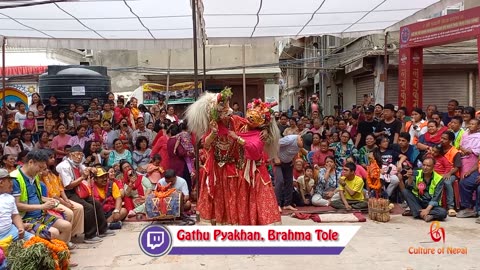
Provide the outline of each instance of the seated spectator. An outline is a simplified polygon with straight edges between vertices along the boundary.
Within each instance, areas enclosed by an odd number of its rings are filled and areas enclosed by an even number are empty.
[[[118,163],[122,160],[125,160],[129,162],[129,164],[132,164],[132,155],[130,151],[126,149],[125,150],[124,144],[121,139],[118,138],[113,141],[114,146],[114,150],[110,152],[108,160],[108,166],[112,167],[114,165]]]
[[[303,159],[299,158],[298,157],[295,161],[294,165],[293,174],[293,180],[295,180],[299,178],[300,176],[304,175],[304,169],[305,163]]]
[[[1,167],[5,169],[10,173],[15,170],[17,169],[16,164],[17,158],[14,156],[10,154],[5,154],[7,155],[2,156],[1,163]]]
[[[475,205],[473,199],[473,193],[476,191],[478,199],[480,192],[480,181],[478,180],[480,175],[478,170],[480,170],[478,164],[472,168],[473,172],[467,175],[461,180],[459,184],[460,194],[460,198],[461,206],[464,210],[459,211],[456,218],[473,218],[478,216],[478,214],[475,210]],[[476,219],[476,223],[480,223],[480,218]]]
[[[404,155],[411,164],[415,167],[419,164],[420,154],[420,152],[415,145],[413,145],[409,144],[409,143],[411,136],[409,133],[405,132],[401,132],[398,139],[398,143],[392,145],[392,149],[400,154]]]
[[[108,229],[107,224],[101,203],[96,201],[94,204],[88,182],[91,178],[91,174],[96,173],[96,168],[86,167],[81,163],[84,157],[81,146],[76,145],[69,148],[69,154],[64,161],[57,165],[56,170],[60,176],[67,196],[70,200],[74,201],[82,205],[84,209],[84,242],[90,244],[97,243],[102,241],[101,237],[116,234]],[[88,194],[81,194],[76,188],[81,189],[81,188],[86,189]]]
[[[369,155],[377,148],[376,141],[376,140],[373,134],[369,134],[367,135],[366,136],[366,144],[359,149],[358,158],[359,164],[366,169],[369,164]]]
[[[132,217],[136,216],[139,220],[145,213],[145,201],[146,197],[152,188],[152,186],[148,178],[142,175],[135,172],[129,162],[125,160],[120,161],[120,166],[123,176],[123,180],[124,190],[125,194],[123,199],[124,203],[124,207],[128,210],[128,217]]]
[[[350,162],[346,163],[343,169],[344,176],[339,179],[339,183],[338,192],[339,196],[334,196],[331,201],[331,206],[337,209],[345,209],[349,210],[354,209],[364,209],[368,207],[368,203],[365,199],[363,190],[364,182],[359,176],[355,175],[356,165]]]
[[[0,235],[0,239],[12,236],[14,241],[23,239],[27,240],[34,236],[32,233],[26,232],[23,223],[22,218],[19,214],[17,207],[15,203],[15,198],[11,195],[13,188],[12,182],[14,178],[10,176],[8,171],[4,169],[0,169]]]
[[[33,231],[37,236],[48,239],[54,238],[59,239],[67,243],[70,241],[71,236],[72,224],[65,220],[56,218],[45,211],[58,207],[59,203],[57,200],[50,198],[42,198],[40,182],[38,174],[47,168],[47,162],[49,158],[48,153],[44,150],[33,149],[26,157],[27,162],[22,167],[14,171],[9,175],[14,178],[12,195],[15,197],[16,204],[24,223],[28,223],[32,225]]]
[[[125,219],[128,213],[127,209],[122,206],[122,198],[120,190],[116,183],[114,181],[110,181],[108,173],[102,168],[97,168],[97,171],[95,175],[92,193],[96,201],[100,202],[103,207],[103,210],[108,223],[110,229],[120,229],[122,225],[121,221]]]
[[[41,182],[45,184],[46,190],[47,193],[45,197],[52,198],[59,201],[60,203],[56,209],[63,214],[65,220],[66,220],[72,224],[72,231],[71,235],[74,236],[83,234],[84,230],[84,209],[82,205],[68,199],[63,187],[62,181],[57,173],[55,169],[55,156],[54,152],[50,150],[49,152],[49,159],[47,163],[47,168],[39,174]],[[70,242],[68,244],[70,249],[74,249],[74,245]]]
[[[377,140],[377,149],[373,151],[373,155],[377,163],[381,169],[381,179],[383,183],[387,186],[386,190],[388,197],[391,197],[396,189],[399,183],[399,179],[397,175],[397,172],[401,171],[401,165],[406,160],[406,156],[395,151],[390,148],[389,145],[390,141],[388,137],[380,136]]]
[[[333,156],[335,154],[328,147],[328,142],[324,140],[320,142],[320,149],[313,154],[313,162],[312,167],[313,165],[314,169],[318,170],[325,167],[325,158],[329,156]]]
[[[356,159],[355,156],[351,156],[346,159],[347,164],[349,162],[356,164],[356,168],[355,173],[356,175],[361,177],[364,181],[367,179],[367,171],[362,166],[358,164]]]
[[[442,176],[434,171],[435,160],[431,158],[426,158],[423,162],[423,167],[414,174],[412,169],[407,170],[407,174],[406,175],[408,178],[404,184],[403,180],[400,184],[400,188],[405,199],[410,209],[406,211],[403,215],[410,215],[416,218],[420,218],[428,222],[435,220],[444,220],[447,216],[447,211],[439,205],[440,204],[443,188],[443,180]]]
[[[325,168],[320,169],[317,182],[314,193],[312,197],[312,205],[317,206],[327,206],[330,204],[330,200],[334,195],[338,182],[341,177],[341,172],[336,167],[335,160],[333,156],[328,156],[325,160]]]
[[[429,120],[431,121],[428,121],[427,129],[427,133],[421,135],[417,144],[417,148],[425,154],[427,152],[428,148],[440,143],[441,141],[441,135],[442,135],[444,131],[448,131],[446,127],[442,127],[439,123],[433,120]]]
[[[345,163],[346,158],[357,153],[357,151],[351,139],[350,133],[346,131],[342,131],[341,133],[340,131],[340,142],[330,144],[329,149],[333,151],[334,151],[336,164],[338,168],[342,168],[342,167]]]
[[[187,181],[181,177],[177,176],[176,175],[174,170],[170,169],[169,169],[165,171],[165,173],[164,178],[160,179],[157,184],[156,189],[160,186],[165,186],[170,185],[169,188],[174,188],[178,191],[182,192],[183,196],[183,200],[184,202],[183,207],[184,207],[183,211],[187,211],[191,209],[191,203],[189,199],[189,193]]]
[[[462,159],[460,151],[456,149],[453,145],[455,138],[454,132],[447,131],[442,134],[441,139],[441,143],[442,151],[444,156],[448,161],[452,167],[450,171],[446,171],[443,175],[445,191],[446,191],[448,210],[449,208],[448,214],[452,217],[456,215],[454,197],[454,193],[453,184],[457,179],[460,180],[460,173],[462,166]],[[470,174],[476,169],[474,167]]]
[[[305,173],[301,176],[294,180],[294,193],[293,198],[295,206],[300,206],[311,205],[311,200],[316,183],[313,174],[313,168],[309,166],[305,168]]]
[[[21,147],[19,143],[19,138],[11,134],[8,138],[8,141],[6,145],[4,146],[3,151],[3,155],[11,155],[17,158],[18,154],[22,151]]]
[[[147,147],[149,146],[149,142],[147,138],[143,136],[139,136],[136,140],[135,144],[136,148],[132,155],[133,167],[137,172],[142,173],[146,173],[147,171],[147,165],[148,165],[150,161],[151,149]]]

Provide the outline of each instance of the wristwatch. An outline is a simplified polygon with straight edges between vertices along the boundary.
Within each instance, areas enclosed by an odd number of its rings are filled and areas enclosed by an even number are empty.
[[[119,213],[121,211],[117,209],[116,209],[112,211],[114,212],[112,213]]]

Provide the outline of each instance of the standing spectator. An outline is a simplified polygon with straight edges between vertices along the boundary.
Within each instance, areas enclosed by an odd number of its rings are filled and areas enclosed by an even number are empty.
[[[455,110],[459,105],[458,101],[454,99],[451,99],[448,103],[447,108],[447,112],[443,113],[442,118],[442,122],[446,125],[448,125],[453,117],[455,116]]]
[[[243,112],[239,110],[239,106],[238,102],[234,102],[233,105],[232,110],[233,108],[233,114],[241,117],[245,117],[244,116]]]
[[[388,138],[390,142],[394,143],[398,143],[398,137],[402,127],[402,123],[394,117],[395,112],[393,104],[386,104],[383,111],[383,119],[378,125],[375,134],[376,137],[380,136],[384,136]]]
[[[376,130],[378,123],[374,118],[373,116],[374,108],[370,106],[365,109],[365,120],[360,122],[358,125],[358,132],[355,138],[355,145],[358,150],[364,146],[365,146],[366,140],[367,135],[374,133]]]
[[[27,118],[27,114],[25,110],[25,104],[21,102],[17,102],[18,112],[15,113],[15,117],[14,121],[16,125],[17,128],[24,129],[24,123]]]
[[[298,210],[292,206],[293,184],[293,161],[301,149],[303,151],[303,141],[301,136],[297,135],[289,135],[280,139],[279,143],[280,149],[279,148],[278,158],[275,158],[275,173],[274,171],[275,179],[275,192],[278,204],[285,209],[292,210]]]
[[[35,112],[33,113],[36,115],[37,115],[38,109],[38,105],[42,104],[43,107],[43,104],[40,95],[37,93],[33,93],[31,97],[32,101],[32,102],[29,107],[29,111]]]
[[[288,127],[288,116],[284,113],[282,113],[279,120],[278,125],[280,132],[281,136],[283,137],[284,130],[285,131]]]
[[[169,106],[168,107],[167,112],[166,119],[170,120],[173,123],[177,123],[178,125],[179,119],[175,113],[175,110],[173,106],[171,105]]]
[[[56,97],[57,96],[51,95],[49,99],[49,104],[45,107],[45,111],[51,111],[53,114],[53,118],[58,118],[58,117],[60,110],[60,106],[58,106],[58,101]]]
[[[58,135],[53,138],[51,143],[51,147],[55,152],[55,156],[57,163],[61,162],[66,155],[68,154],[65,148],[67,146],[71,136],[66,133],[67,129],[65,125],[60,123],[57,127],[58,133]]]

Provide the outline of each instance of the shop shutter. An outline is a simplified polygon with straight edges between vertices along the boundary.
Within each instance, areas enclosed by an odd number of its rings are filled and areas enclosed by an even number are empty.
[[[468,71],[454,71],[424,70],[424,76],[423,109],[425,109],[430,104],[436,104],[441,111],[446,111],[448,101],[455,98],[462,106],[466,106],[468,103]],[[387,83],[388,87],[385,97],[385,103],[390,103],[398,106],[398,70],[389,70]],[[480,106],[480,94],[476,93],[477,106]]]
[[[398,82],[398,70],[389,70],[388,73],[387,86],[387,90],[385,96],[385,104],[392,104],[396,106],[398,105],[398,91],[399,87]]]
[[[357,105],[361,105],[363,102],[363,97],[366,93],[367,94],[369,95],[374,93],[374,76],[367,76],[363,77],[360,77],[355,80],[356,90],[356,99]]]
[[[462,70],[449,70],[445,71],[435,70],[425,70],[424,73],[423,88],[424,86],[423,95],[423,106],[424,110],[428,105],[437,105],[439,111],[446,112],[448,101],[452,99],[456,99],[460,105],[464,106],[468,105],[468,71]]]

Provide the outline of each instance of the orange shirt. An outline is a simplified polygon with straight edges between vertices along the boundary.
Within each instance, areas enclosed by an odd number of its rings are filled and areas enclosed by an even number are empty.
[[[46,185],[47,189],[47,196],[51,198],[60,197],[62,191],[64,191],[64,188],[60,177],[56,175],[51,172],[47,173],[49,174],[41,176],[41,181]]]

